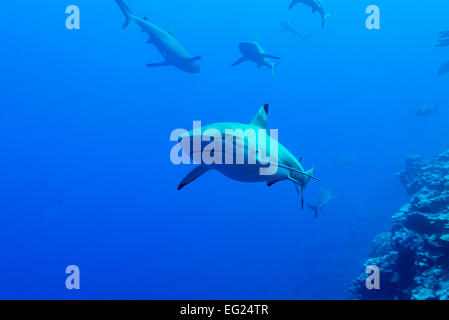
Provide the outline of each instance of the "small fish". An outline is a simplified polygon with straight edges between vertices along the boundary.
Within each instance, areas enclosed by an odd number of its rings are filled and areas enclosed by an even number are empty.
[[[438,113],[438,108],[436,107],[433,108],[426,105],[424,105],[418,109],[415,113],[415,116],[420,117],[425,117],[435,115],[439,114]]]

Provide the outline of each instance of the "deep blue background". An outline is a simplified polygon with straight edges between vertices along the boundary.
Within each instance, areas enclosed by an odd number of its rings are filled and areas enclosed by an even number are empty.
[[[415,2],[405,1],[323,1],[332,16],[321,30],[319,16],[300,4],[289,12],[289,0],[145,1],[125,0],[135,13],[168,30],[172,27],[177,37],[194,56],[202,55],[200,75],[185,74],[173,68],[147,68],[144,64],[162,61],[160,56],[137,26],[123,30],[124,17],[114,1],[7,1],[0,12],[1,39],[0,62],[0,298],[36,298],[265,299],[347,299],[347,289],[356,275],[362,272],[372,236],[389,228],[392,214],[408,199],[395,174],[403,168],[407,154],[433,155],[448,148],[449,112],[447,89],[449,77],[436,77],[438,66],[449,58],[449,49],[434,48],[439,31],[449,29],[449,5],[444,1]],[[316,221],[310,209],[302,212],[292,183],[281,183],[267,189],[266,185],[237,183],[213,171],[178,193],[176,186],[192,167],[174,166],[169,160],[171,130],[178,128],[191,129],[193,119],[207,124],[220,121],[249,122],[263,103],[270,103],[269,127],[279,129],[279,140],[303,161],[305,168],[316,167],[316,174],[325,183],[311,182],[306,193],[306,202],[315,199],[322,187],[330,187],[336,196],[344,198],[331,204]],[[269,53],[284,57],[273,80],[270,71],[248,63],[232,69],[229,65],[239,58],[238,42],[257,40]],[[81,291],[65,290],[65,266],[75,264],[81,268]],[[365,8],[372,3],[381,8],[381,31],[365,29]],[[291,20],[302,31],[316,33],[307,43],[279,30],[281,20]],[[81,8],[81,31],[67,31],[65,8],[72,3]],[[413,114],[423,104],[440,108],[440,116],[423,119]],[[354,163],[335,172],[332,163],[348,154],[356,154]]]

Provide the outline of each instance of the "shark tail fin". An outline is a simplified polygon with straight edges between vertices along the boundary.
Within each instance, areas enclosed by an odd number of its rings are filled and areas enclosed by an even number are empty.
[[[308,204],[307,206],[314,212],[314,215],[315,219],[318,218],[319,210],[318,206]]]
[[[273,78],[276,78],[276,71],[279,64],[279,61],[275,61],[277,62],[273,62],[272,65],[272,74]]]
[[[123,26],[123,28],[126,28],[132,25],[136,22],[135,16],[131,10],[129,8],[124,2],[123,0],[115,0],[118,5],[124,14],[126,18],[126,20]]]

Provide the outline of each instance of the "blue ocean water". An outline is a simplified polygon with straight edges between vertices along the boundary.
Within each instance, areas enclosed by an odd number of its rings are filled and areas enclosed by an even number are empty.
[[[163,59],[136,25],[123,30],[124,15],[113,0],[41,1],[8,1],[0,12],[0,23],[2,27],[0,135],[0,299],[346,299],[353,278],[362,272],[372,237],[390,227],[391,217],[408,198],[395,174],[404,168],[405,157],[410,154],[433,155],[448,149],[449,113],[447,89],[449,78],[436,75],[439,65],[449,59],[449,49],[435,47],[439,31],[448,30],[449,4],[442,0],[426,3],[377,0],[370,1],[322,0],[331,16],[321,29],[319,15],[301,4],[288,11],[289,0],[207,1],[125,1],[134,12],[166,30],[173,29],[177,38],[193,56],[202,56],[200,74],[187,74],[171,67],[149,68],[145,65]],[[305,192],[306,204],[318,197],[323,186],[342,200],[334,201],[315,220],[310,209],[301,210],[293,184],[284,182],[268,188],[263,184],[240,183],[211,171],[179,192],[176,186],[192,167],[172,165],[170,133],[177,128],[191,129],[194,119],[207,124],[222,121],[249,122],[264,103],[270,103],[269,127],[279,129],[279,141],[302,160],[306,170],[312,168],[323,183],[312,181]],[[274,79],[269,70],[247,63],[231,69],[230,65],[241,56],[236,44],[243,41],[258,41],[268,53],[282,57]],[[81,290],[65,289],[65,267],[72,264],[80,267]],[[81,30],[66,30],[65,7],[78,4],[81,14]],[[381,9],[381,30],[366,30],[366,6],[374,4]],[[302,32],[315,34],[306,42],[280,30],[280,21],[292,21]],[[439,108],[439,116],[421,118],[413,115],[423,104]],[[353,154],[352,163],[335,169],[334,162]]]

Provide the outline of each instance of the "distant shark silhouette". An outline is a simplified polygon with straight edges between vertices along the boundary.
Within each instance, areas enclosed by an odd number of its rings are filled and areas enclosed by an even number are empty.
[[[415,114],[415,116],[420,117],[425,117],[438,114],[438,108],[436,107],[433,108],[426,105],[424,105],[418,109]]]
[[[341,198],[334,198],[330,189],[328,189],[322,188],[320,192],[320,196],[317,204],[311,205],[313,204],[308,204],[308,206],[313,212],[314,210],[315,216],[314,214],[315,219],[318,218],[319,212],[324,210],[332,200],[341,200]]]
[[[283,21],[280,23],[283,31],[287,31],[292,34],[303,39],[305,41],[312,36],[314,35],[312,34],[303,34],[297,30],[297,28],[291,23],[287,21]]]
[[[437,74],[439,75],[437,76],[445,75],[443,74],[449,73],[449,61],[448,61],[444,63],[443,63],[439,69]]]
[[[334,160],[333,165],[334,163],[334,169],[337,169],[348,166],[349,165],[355,160],[356,156],[355,154],[346,154],[340,161]]]
[[[194,57],[190,55],[184,47],[177,41],[172,32],[166,32],[161,28],[149,22],[147,18],[140,18],[135,15],[122,0],[115,0],[125,15],[126,21],[123,28],[125,28],[135,24],[139,25],[145,33],[146,32],[149,36],[148,44],[153,44],[165,59],[164,62],[148,64],[147,66],[152,67],[173,66],[185,72],[192,73],[200,73],[200,67],[197,61],[202,58],[199,56]]]
[[[274,62],[270,59],[280,60],[281,58],[266,53],[258,43],[254,42],[241,42],[238,46],[243,56],[238,60],[232,64],[233,67],[247,61],[251,61],[257,64],[259,67],[264,66],[270,68],[272,72],[273,77],[275,77],[275,70],[279,62]]]
[[[277,164],[271,163],[268,165],[276,165],[277,169],[276,173],[272,175],[260,175],[260,169],[262,166],[260,162],[253,164],[246,163],[240,164],[226,164],[224,160],[221,164],[213,164],[209,165],[201,164],[194,168],[181,182],[178,187],[178,191],[188,184],[192,182],[210,170],[216,170],[231,179],[242,182],[266,182],[269,187],[276,183],[285,180],[293,182],[299,194],[301,189],[301,206],[304,206],[303,194],[305,188],[311,179],[320,180],[313,176],[314,172],[313,168],[308,171],[304,170],[299,160],[292,155],[286,148],[276,141],[278,148]],[[245,159],[249,158],[249,148],[246,142],[242,143],[242,137],[238,135],[229,136],[229,130],[241,130],[244,132],[249,129],[258,132],[259,128],[267,130],[268,104],[262,107],[254,118],[250,124],[233,122],[221,123],[217,123],[201,128],[201,133],[197,132],[196,134],[194,129],[180,137],[180,142],[184,139],[192,140],[196,138],[204,140],[204,133],[211,129],[218,130],[222,136],[227,136],[226,143],[231,143],[232,151],[244,143],[244,148]],[[192,157],[196,151],[191,149],[192,144],[182,146],[183,151]],[[263,150],[259,143],[255,151],[256,155],[262,154],[267,155],[267,150]],[[269,140],[272,139],[266,132],[264,137],[258,137]],[[204,151],[205,146],[201,145],[201,152]],[[268,141],[265,145],[272,145]],[[222,150],[227,150],[225,146]]]
[[[312,13],[317,12],[321,15],[322,21],[322,22],[321,26],[324,27],[325,21],[326,19],[330,17],[330,15],[325,13],[324,8],[320,0],[293,0],[291,4],[290,5],[289,9],[291,9],[299,3],[303,3],[303,4],[312,8]]]
[[[449,31],[442,31],[444,32],[440,32],[440,35],[438,41],[440,42],[437,45],[437,47],[440,47],[449,46]]]

